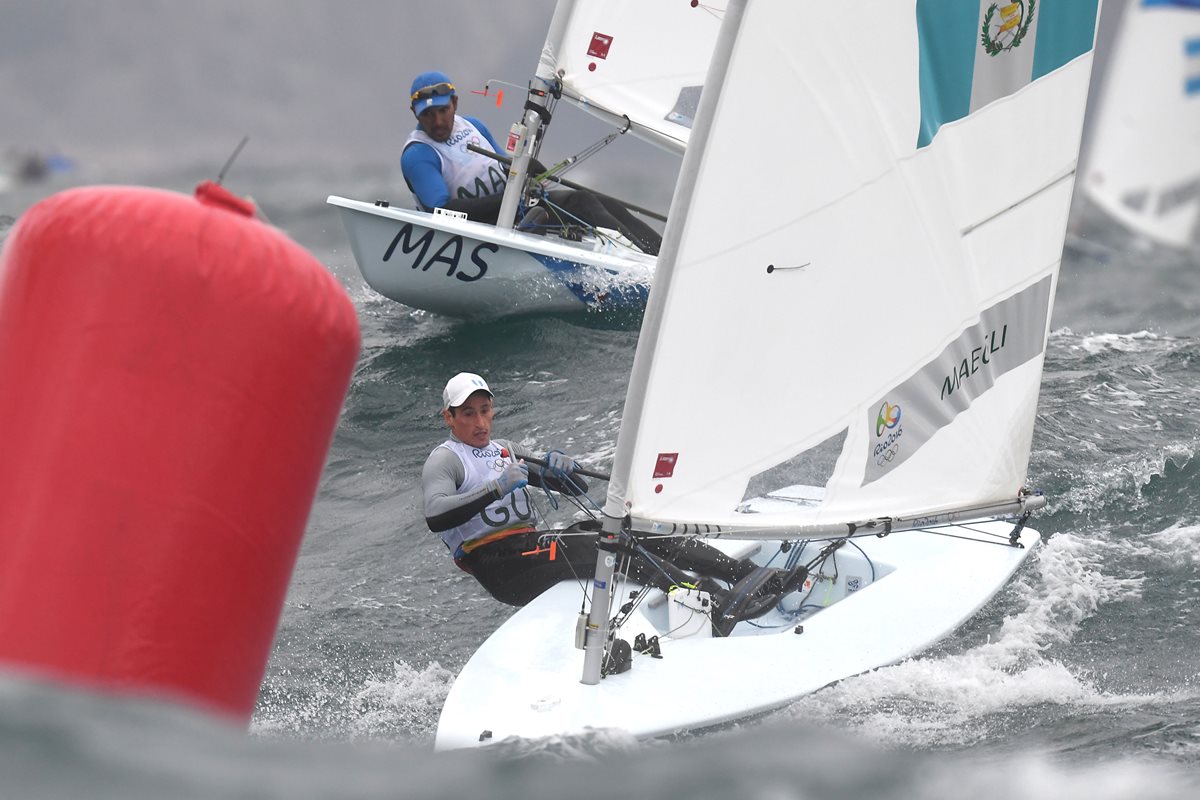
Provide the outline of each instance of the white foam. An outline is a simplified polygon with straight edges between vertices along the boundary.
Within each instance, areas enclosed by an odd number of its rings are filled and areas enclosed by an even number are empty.
[[[1179,698],[1161,694],[1127,695],[1105,692],[1083,676],[1044,654],[1048,647],[1070,641],[1085,620],[1103,604],[1134,600],[1141,595],[1143,578],[1106,575],[1102,568],[1109,550],[1124,547],[1062,533],[1040,548],[1028,570],[1010,587],[1006,601],[1016,597],[1022,607],[1005,618],[989,641],[958,653],[927,655],[850,679],[802,700],[780,713],[810,721],[827,722],[879,742],[915,746],[970,743],[987,735],[997,716],[1041,705],[1068,705],[1075,707],[1141,706]]]
[[[1184,562],[1193,564],[1200,563],[1200,525],[1186,525],[1179,522],[1161,531],[1150,534],[1139,541],[1144,547],[1142,554],[1161,560],[1168,565]]]
[[[352,722],[351,731],[355,738],[395,738],[396,733],[402,733],[407,738],[432,740],[438,717],[455,676],[436,661],[419,670],[402,661],[393,663],[393,674],[390,680],[368,680],[354,701],[363,712]]]

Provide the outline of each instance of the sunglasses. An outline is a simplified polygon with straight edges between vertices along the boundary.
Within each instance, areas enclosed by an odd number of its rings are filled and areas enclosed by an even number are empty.
[[[415,92],[411,95],[411,99],[414,104],[419,101],[428,99],[439,96],[455,95],[455,87],[452,83],[442,82],[424,87]]]

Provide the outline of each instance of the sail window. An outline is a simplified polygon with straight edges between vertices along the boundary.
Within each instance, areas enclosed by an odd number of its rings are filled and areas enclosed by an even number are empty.
[[[832,475],[844,445],[848,429],[844,429],[819,444],[785,461],[751,477],[738,509],[742,512],[776,511],[801,506],[818,506],[824,497],[824,489]],[[752,508],[747,500],[756,498]]]

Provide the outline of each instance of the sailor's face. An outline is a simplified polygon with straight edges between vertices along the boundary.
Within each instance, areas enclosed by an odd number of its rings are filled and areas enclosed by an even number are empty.
[[[492,397],[486,391],[476,391],[466,401],[456,408],[453,415],[448,408],[444,413],[444,417],[454,436],[459,440],[473,447],[485,447],[490,441],[493,413]]]
[[[452,131],[454,119],[457,107],[457,96],[451,96],[449,104],[442,106],[431,106],[420,113],[417,117],[418,123],[424,132],[437,142],[443,142],[448,139]]]

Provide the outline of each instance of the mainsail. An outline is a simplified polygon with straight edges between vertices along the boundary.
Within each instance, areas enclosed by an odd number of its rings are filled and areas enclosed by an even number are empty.
[[[612,123],[622,126],[628,117],[633,134],[680,154],[686,145],[716,37],[720,27],[725,1],[692,3],[687,0],[606,0],[602,2],[560,0],[538,73],[558,75],[566,99]]]
[[[1007,3],[918,0],[906,3],[730,3],[728,66],[719,44],[697,123],[682,167],[628,391],[605,514],[661,531],[682,524],[739,528],[818,528],[883,516],[913,516],[1013,501],[1025,483],[1047,332],[1074,180],[1099,0],[1049,0]],[[774,515],[738,512],[750,484],[831,449],[822,500]]]
[[[1109,215],[1136,232],[1166,245],[1183,248],[1200,246],[1200,0],[1134,0],[1125,7],[1091,124],[1081,183],[1082,193]]]

